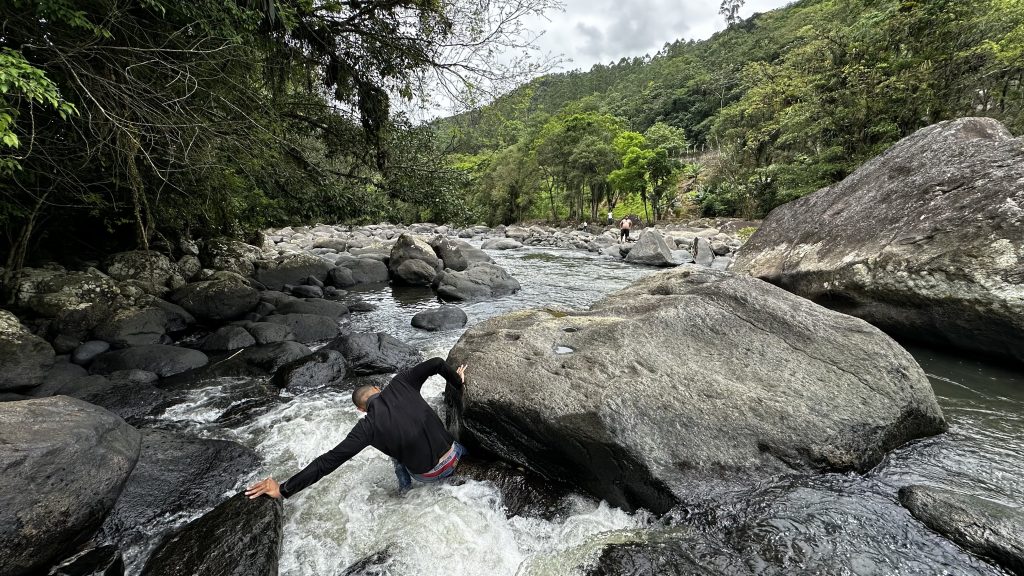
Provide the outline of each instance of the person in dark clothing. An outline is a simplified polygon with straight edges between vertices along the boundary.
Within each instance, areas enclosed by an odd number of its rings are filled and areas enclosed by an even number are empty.
[[[448,384],[461,393],[464,385],[465,364],[456,369],[440,358],[432,358],[396,375],[383,390],[375,386],[361,386],[353,392],[352,399],[358,410],[367,414],[353,428],[342,442],[328,452],[318,457],[301,471],[280,484],[270,477],[249,487],[246,493],[251,499],[265,494],[274,498],[292,496],[333,471],[368,446],[373,446],[393,459],[400,492],[410,489],[412,478],[422,482],[436,482],[451,475],[465,451],[446,429],[437,415],[419,393],[423,384],[431,375],[441,374]]]

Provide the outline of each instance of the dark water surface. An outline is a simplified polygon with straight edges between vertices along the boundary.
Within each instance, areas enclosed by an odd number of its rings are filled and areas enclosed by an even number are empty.
[[[1004,574],[917,523],[895,498],[899,487],[916,482],[944,487],[1019,506],[1024,500],[1024,388],[1021,374],[976,361],[955,358],[924,349],[909,348],[928,374],[950,426],[949,433],[899,448],[867,475],[835,474],[774,482],[713,505],[678,511],[674,527],[641,511],[632,515],[584,497],[573,497],[565,514],[552,520],[504,516],[498,491],[488,483],[418,488],[399,498],[389,459],[369,449],[316,485],[287,502],[282,575],[335,575],[365,556],[388,548],[392,558],[378,573],[409,576],[552,575],[582,574],[580,567],[593,562],[605,544],[670,537],[685,544],[690,554],[710,566],[769,574]],[[283,479],[341,440],[358,418],[346,392],[329,390],[298,395],[238,430],[225,430],[212,423],[224,410],[226,390],[241,383],[228,380],[194,394],[164,417],[207,436],[234,438],[254,448],[267,462],[266,472]],[[498,314],[529,307],[586,307],[602,296],[654,271],[580,252],[526,249],[492,254],[524,287],[517,295],[463,306],[471,325]],[[427,356],[446,356],[463,330],[432,333],[415,330],[409,323],[413,313],[439,305],[429,291],[405,290],[394,293],[386,286],[363,294],[378,310],[353,316],[353,328],[362,331],[385,331],[419,348]],[[434,378],[423,387],[428,400],[439,405],[443,382]]]

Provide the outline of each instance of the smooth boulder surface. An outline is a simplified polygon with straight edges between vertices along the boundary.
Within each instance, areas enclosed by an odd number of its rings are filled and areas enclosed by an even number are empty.
[[[169,399],[169,394],[147,382],[134,381],[129,377],[116,377],[125,374],[138,372],[156,377],[149,372],[133,371],[116,372],[109,378],[99,375],[93,375],[80,378],[67,382],[55,390],[55,394],[70,396],[104,408],[126,420],[133,421],[146,415]]]
[[[231,351],[251,346],[257,344],[255,339],[243,326],[229,325],[218,329],[203,339],[199,348],[205,352],[218,352]]]
[[[276,576],[283,532],[283,506],[280,500],[264,497],[251,500],[240,492],[206,514],[186,526],[158,548],[150,558],[142,572],[142,576]]]
[[[0,309],[0,392],[5,391],[25,390],[41,384],[46,373],[54,364],[55,353],[51,345],[41,338],[33,334],[11,313]]]
[[[167,315],[161,310],[154,307],[141,309],[135,308],[127,308],[118,310],[94,329],[93,334],[96,339],[104,341],[116,348],[121,348],[151,344],[159,344],[167,331]]]
[[[899,489],[899,499],[912,515],[930,528],[971,552],[988,559],[1015,574],[1024,574],[1024,510],[1008,506],[978,497],[929,486],[915,485]]]
[[[151,429],[143,431],[139,459],[114,507],[103,523],[103,535],[116,543],[124,552],[131,571],[136,572],[155,543],[176,527],[175,519],[197,514],[216,505],[225,493],[258,468],[261,460],[253,451],[235,442],[200,438],[168,431]]]
[[[294,313],[290,314],[274,314],[266,317],[262,321],[289,327],[297,342],[308,343],[329,340],[339,335],[340,329],[336,318],[316,314]]]
[[[389,271],[394,275],[402,264],[408,261],[420,261],[434,271],[440,270],[440,262],[432,247],[424,240],[411,234],[403,233],[399,237],[391,249],[388,264]]]
[[[50,569],[47,576],[123,576],[125,571],[122,555],[116,546],[108,545],[101,545],[84,550],[67,559]]]
[[[308,356],[295,360],[284,365],[276,371],[271,383],[280,388],[286,388],[293,392],[315,389],[338,383],[346,376],[346,362],[344,357],[339,351],[328,349],[322,349]]]
[[[355,284],[370,284],[388,282],[388,267],[380,261],[370,258],[354,258],[349,260],[339,260],[337,265],[348,269],[351,272],[352,280]]]
[[[281,304],[275,311],[279,314],[290,314],[294,313],[303,314],[314,314],[338,319],[349,314],[349,311],[346,305],[338,302],[316,299],[308,299],[289,301]]]
[[[512,250],[521,248],[524,246],[521,242],[511,238],[491,238],[483,242],[480,249],[487,250]]]
[[[139,369],[154,373],[162,377],[170,376],[206,365],[209,358],[202,352],[176,346],[155,344],[140,346],[107,352],[96,357],[90,366],[90,372],[94,374],[108,374],[115,371],[122,370]]]
[[[433,268],[427,263],[421,260],[410,259],[404,261],[398,266],[391,267],[392,275],[393,279],[398,283],[413,286],[427,286],[431,285],[437,275],[437,270]]]
[[[446,300],[465,301],[491,298],[515,293],[521,289],[520,283],[504,269],[497,265],[486,263],[480,263],[472,265],[464,272],[445,271],[441,276],[436,288],[438,295]]]
[[[358,333],[342,336],[327,344],[325,348],[338,351],[345,357],[349,373],[353,375],[365,375],[393,373],[412,366],[422,361],[422,356],[418,350],[386,333]]]
[[[636,264],[666,267],[675,265],[672,253],[667,243],[660,233],[649,229],[643,231],[636,243],[625,258],[626,262]]]
[[[732,271],[744,271],[830,307],[862,318],[892,333],[1024,362],[1024,185],[1024,139],[1014,137],[996,120],[981,118],[962,118],[921,129],[863,166],[840,183],[776,208],[738,253]]]
[[[663,512],[678,502],[710,494],[728,483],[744,485],[780,474],[831,471],[866,471],[879,462],[887,451],[912,439],[945,431],[945,422],[925,374],[909,354],[879,330],[858,319],[831,311],[754,278],[688,265],[645,278],[599,301],[587,312],[527,310],[496,317],[470,328],[451,351],[448,362],[473,366],[467,386],[472,392],[448,411],[452,429],[471,445],[551,478],[571,482],[614,505]]]
[[[255,278],[269,290],[280,290],[286,285],[295,285],[303,283],[310,276],[317,278],[321,282],[326,279],[329,271],[334,265],[321,258],[305,253],[293,253],[281,257],[275,260],[256,260],[256,267]]]
[[[119,495],[139,456],[140,434],[120,418],[101,408],[66,396],[0,403],[0,468],[3,472],[4,488],[0,495],[0,575],[11,576],[34,572],[61,559],[95,532]]]
[[[170,299],[197,318],[205,320],[218,321],[230,320],[241,317],[256,307],[259,300],[259,293],[245,282],[242,277],[222,271],[219,276],[212,280],[202,281],[188,284],[171,294]]]
[[[429,244],[434,250],[437,256],[441,259],[444,268],[456,271],[462,271],[468,268],[469,262],[463,250],[462,246],[443,236],[436,236],[430,240]]]
[[[453,305],[443,305],[438,308],[419,312],[412,317],[411,321],[411,325],[417,328],[429,331],[434,331],[460,328],[466,325],[468,321],[468,317],[464,311],[458,307]]]

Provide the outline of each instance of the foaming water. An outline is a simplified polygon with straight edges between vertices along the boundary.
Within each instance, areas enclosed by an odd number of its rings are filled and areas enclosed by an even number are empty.
[[[899,488],[915,482],[944,487],[1020,506],[1024,498],[1024,389],[1020,374],[922,349],[909,348],[928,373],[950,427],[949,433],[918,441],[893,451],[868,475],[834,474],[777,480],[716,502],[678,512],[683,544],[703,565],[741,566],[758,574],[1004,574],[1000,570],[968,554],[914,520],[895,498]],[[558,576],[581,574],[606,544],[643,541],[665,528],[644,511],[629,514],[582,496],[572,496],[563,513],[551,520],[506,516],[498,489],[488,482],[467,481],[461,485],[419,486],[400,497],[390,458],[368,448],[326,478],[286,502],[285,538],[280,567],[282,575],[335,576],[363,558],[384,552],[369,574],[471,576],[491,575]],[[348,390],[322,390],[290,396],[236,429],[223,428],[217,419],[237,403],[238,392],[264,383],[247,379],[224,379],[205,389],[189,392],[162,418],[204,435],[238,440],[256,450],[266,462],[262,473],[283,480],[341,441],[361,415],[351,405]],[[576,251],[526,249],[492,254],[524,287],[519,293],[485,302],[462,304],[471,325],[505,312],[532,307],[586,307],[601,297],[655,271]],[[425,332],[410,327],[414,313],[440,305],[429,290],[394,290],[383,287],[359,295],[379,308],[352,316],[356,331],[384,331],[420,349],[426,357],[445,356],[465,330]],[[434,377],[423,386],[423,395],[437,409],[444,381]]]

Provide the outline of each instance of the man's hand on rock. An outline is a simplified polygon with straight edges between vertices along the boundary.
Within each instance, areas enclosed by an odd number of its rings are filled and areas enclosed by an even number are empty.
[[[464,364],[455,369],[460,378],[463,384],[465,384],[465,371],[468,365]]]
[[[255,498],[262,495],[267,495],[276,499],[281,498],[279,483],[271,477],[267,477],[267,478],[251,486],[246,490],[245,494],[251,499]]]

